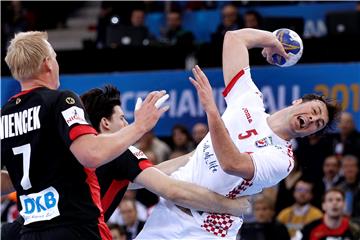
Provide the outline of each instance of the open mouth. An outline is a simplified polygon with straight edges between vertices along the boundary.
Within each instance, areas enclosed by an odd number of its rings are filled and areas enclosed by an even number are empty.
[[[298,118],[297,118],[299,123],[300,129],[302,129],[306,127],[306,119],[304,117],[300,116],[298,116]]]

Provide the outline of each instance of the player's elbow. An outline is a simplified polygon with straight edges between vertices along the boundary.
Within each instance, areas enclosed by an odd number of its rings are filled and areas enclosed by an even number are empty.
[[[81,149],[77,149],[74,151],[72,151],[76,158],[84,167],[91,168],[96,168],[100,166],[103,158],[101,151],[95,147],[82,147]]]
[[[251,37],[249,33],[249,30],[245,28],[245,29],[236,30],[232,31],[227,31],[224,37],[224,44],[228,45],[233,48],[233,44],[241,44],[247,47],[248,48],[250,48],[251,42]]]
[[[230,160],[232,161],[222,162],[221,166],[224,172],[228,174],[233,175],[239,176],[245,179],[252,179],[254,174],[255,168],[254,164],[251,158],[248,154],[241,154],[235,159]]]
[[[97,153],[91,150],[84,153],[80,156],[77,157],[78,161],[85,167],[90,168],[96,168],[100,166],[101,164],[100,165],[101,160],[101,156]]]

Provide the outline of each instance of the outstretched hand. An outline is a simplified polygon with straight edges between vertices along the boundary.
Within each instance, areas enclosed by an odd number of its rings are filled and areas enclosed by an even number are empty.
[[[189,77],[189,79],[196,89],[197,91],[198,96],[203,107],[205,111],[206,112],[213,111],[217,111],[217,108],[213,97],[212,88],[210,84],[208,79],[204,73],[197,64],[192,70],[193,74],[195,78]]]

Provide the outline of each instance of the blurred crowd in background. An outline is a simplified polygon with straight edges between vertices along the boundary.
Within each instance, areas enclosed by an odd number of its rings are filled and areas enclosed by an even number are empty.
[[[252,207],[244,218],[244,224],[239,233],[242,239],[275,239],[270,237],[276,233],[279,239],[296,239],[296,233],[312,221],[322,218],[326,212],[322,200],[325,192],[335,186],[344,192],[344,215],[354,223],[360,224],[360,183],[359,179],[360,133],[355,127],[353,116],[345,112],[341,117],[338,127],[335,131],[324,136],[315,135],[295,140],[293,146],[296,167],[287,178],[271,189],[267,189],[261,194],[251,197]],[[165,2],[155,1],[143,1],[121,2],[105,1],[100,3],[100,10],[96,16],[96,24],[88,26],[88,30],[96,33],[96,38],[90,41],[85,41],[83,48],[90,47],[95,49],[114,48],[121,46],[155,46],[159,47],[180,46],[191,53],[200,42],[192,31],[183,27],[183,15],[189,12],[205,11],[217,9],[221,15],[221,21],[207,43],[222,46],[223,37],[226,31],[247,27],[271,30],[278,27],[278,22],[264,19],[257,11],[250,9],[259,5],[264,6],[306,4],[306,2],[271,2],[234,1],[230,2],[200,1]],[[67,19],[84,6],[87,2],[32,2],[11,1],[1,2],[2,8],[2,53],[6,47],[15,32],[33,30],[67,29]],[[191,130],[180,124],[173,126],[171,136],[159,138],[152,131],[143,136],[136,146],[143,151],[152,162],[156,164],[191,152],[208,132],[207,123],[197,123]],[[115,239],[132,239],[142,228],[153,207],[158,201],[158,197],[145,189],[128,191],[123,200],[108,222]],[[16,196],[12,194],[1,199],[1,222],[12,222],[19,214],[16,207]],[[146,16],[150,14],[158,14],[166,20],[156,37],[145,24]],[[304,23],[292,18],[294,26],[303,31]],[[360,5],[358,2],[353,12],[359,14]],[[240,14],[238,9],[247,8],[244,14]]]

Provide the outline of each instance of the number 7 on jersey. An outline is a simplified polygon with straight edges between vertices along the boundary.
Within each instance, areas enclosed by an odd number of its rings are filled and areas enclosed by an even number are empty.
[[[30,144],[26,144],[21,146],[12,148],[14,155],[23,154],[23,176],[21,180],[21,185],[25,191],[31,188],[32,187],[29,176],[30,160],[31,148]]]

